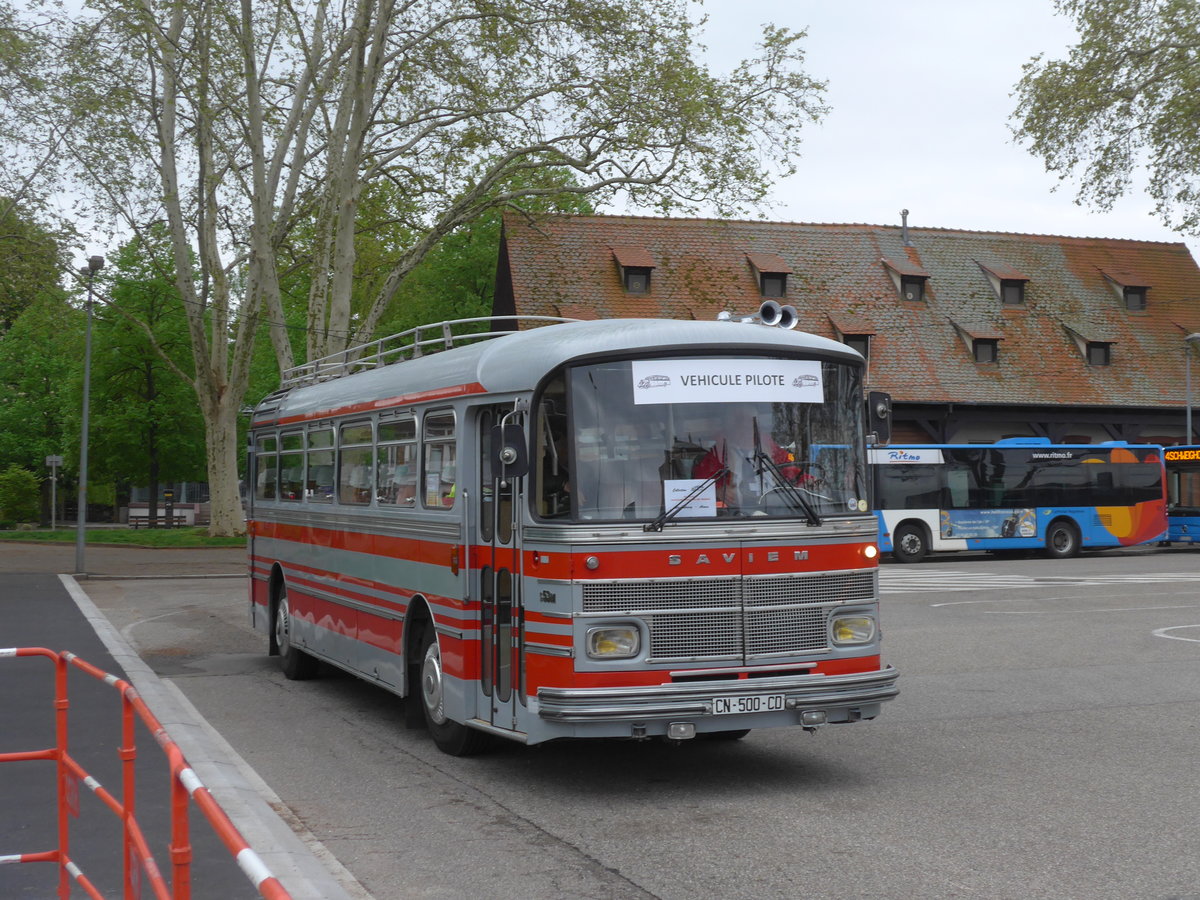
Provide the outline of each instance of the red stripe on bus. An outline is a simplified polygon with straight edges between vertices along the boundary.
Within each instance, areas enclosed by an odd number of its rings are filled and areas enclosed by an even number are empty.
[[[428,402],[484,393],[488,390],[480,383],[467,383],[442,388],[410,393],[374,401],[352,404],[278,419],[276,424],[285,425],[308,421],[370,412],[417,403]],[[256,421],[256,427],[269,423]]]
[[[864,550],[874,542],[844,544],[764,545],[681,550],[663,548],[569,553],[528,551],[524,555],[524,572],[531,577],[559,580],[607,580],[615,578],[646,578],[797,573],[877,568],[877,557],[868,557]],[[307,545],[449,567],[456,544],[256,521],[249,524],[255,535]],[[467,546],[466,566],[473,571],[487,567],[516,569],[516,553],[510,548],[483,544]],[[595,567],[587,565],[588,559],[595,559]]]

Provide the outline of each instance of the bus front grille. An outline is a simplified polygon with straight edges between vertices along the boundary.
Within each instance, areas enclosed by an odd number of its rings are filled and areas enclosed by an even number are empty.
[[[649,655],[652,660],[751,660],[827,650],[829,611],[846,603],[873,602],[877,597],[877,569],[846,572],[768,576],[593,582],[583,583],[583,612],[627,615],[644,620],[650,635]]]

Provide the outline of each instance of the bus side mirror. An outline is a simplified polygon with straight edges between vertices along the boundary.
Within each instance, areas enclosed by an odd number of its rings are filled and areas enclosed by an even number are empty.
[[[506,478],[523,477],[528,471],[528,451],[522,426],[515,424],[493,426],[491,436],[491,461],[493,472],[497,477]]]
[[[890,442],[892,419],[892,401],[889,393],[872,391],[868,393],[867,406],[867,418],[869,438],[869,442],[877,446],[885,446]]]

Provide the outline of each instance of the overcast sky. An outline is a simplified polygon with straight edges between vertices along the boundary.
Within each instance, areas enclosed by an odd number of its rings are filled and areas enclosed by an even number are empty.
[[[1092,213],[1074,204],[1074,188],[1045,173],[1042,163],[1012,141],[1009,125],[1022,64],[1039,53],[1062,59],[1075,34],[1069,20],[1055,15],[1051,0],[904,0],[710,0],[703,8],[711,21],[704,35],[715,67],[721,70],[750,55],[763,21],[809,33],[804,42],[808,75],[828,82],[826,100],[832,110],[821,125],[804,130],[799,172],[778,187],[770,220],[822,223],[900,224],[899,211],[907,207],[911,226],[1186,242],[1200,259],[1200,240],[1188,240],[1167,229],[1151,215],[1152,204],[1139,189],[1109,214]]]

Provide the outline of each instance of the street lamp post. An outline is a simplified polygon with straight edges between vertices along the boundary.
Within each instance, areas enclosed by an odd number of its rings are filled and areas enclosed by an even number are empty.
[[[87,281],[85,347],[81,435],[75,569],[76,573],[85,574],[85,533],[87,501],[90,383],[92,328],[93,285],[95,273],[104,267],[105,261],[102,256],[96,255],[89,257],[86,268],[81,270]]]

